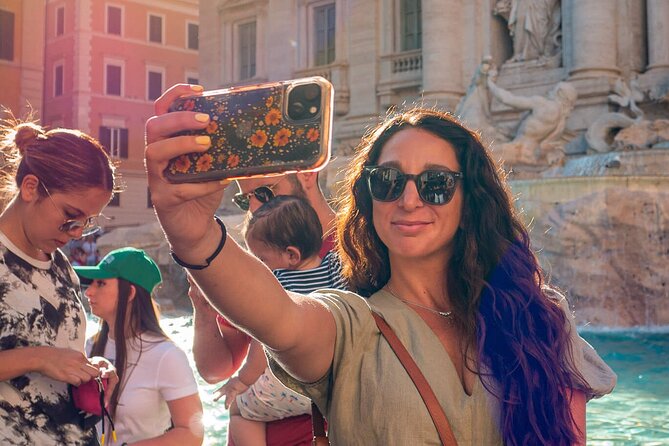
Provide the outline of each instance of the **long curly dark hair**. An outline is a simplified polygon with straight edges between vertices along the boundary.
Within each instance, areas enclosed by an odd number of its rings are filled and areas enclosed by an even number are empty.
[[[372,219],[372,199],[365,183],[364,167],[376,163],[386,142],[403,129],[416,128],[428,131],[450,143],[454,148],[463,173],[463,209],[461,223],[453,244],[453,253],[445,279],[458,327],[464,335],[465,356],[469,347],[477,349],[477,373],[488,390],[498,398],[501,406],[500,429],[505,445],[543,444],[560,445],[573,444],[580,436],[570,412],[570,388],[581,388],[585,382],[572,365],[567,319],[557,300],[544,284],[543,274],[531,249],[529,235],[514,208],[504,172],[495,162],[476,134],[463,126],[450,114],[430,109],[414,108],[403,112],[396,112],[364,136],[349,167],[338,205],[337,232],[338,250],[343,262],[343,273],[353,288],[364,296],[369,296],[387,284],[391,274],[388,250],[375,231]]]

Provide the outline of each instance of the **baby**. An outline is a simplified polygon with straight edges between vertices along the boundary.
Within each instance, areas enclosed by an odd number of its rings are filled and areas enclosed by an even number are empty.
[[[270,268],[286,290],[302,293],[307,293],[324,288],[347,289],[341,273],[341,266],[335,254],[331,252],[321,259],[319,255],[322,239],[322,228],[316,213],[306,200],[293,196],[278,196],[261,206],[247,221],[243,233],[249,250]],[[236,446],[265,444],[265,422],[310,413],[311,404],[309,399],[288,389],[279,382],[269,370],[262,345],[256,341],[252,341],[246,361],[236,377],[231,378],[218,392],[226,395],[226,404],[230,409],[229,435]]]

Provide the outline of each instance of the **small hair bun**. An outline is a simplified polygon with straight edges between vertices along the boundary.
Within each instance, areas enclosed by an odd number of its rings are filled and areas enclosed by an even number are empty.
[[[41,126],[31,122],[25,122],[15,126],[15,132],[14,143],[22,157],[25,150],[39,138],[44,137],[45,133]]]

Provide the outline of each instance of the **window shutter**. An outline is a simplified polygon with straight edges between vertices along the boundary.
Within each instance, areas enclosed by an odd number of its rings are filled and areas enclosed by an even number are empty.
[[[107,153],[110,154],[111,133],[111,129],[107,127],[101,126],[99,129],[99,140],[102,145]]]
[[[121,129],[120,130],[120,147],[119,154],[120,152],[120,157],[123,158],[127,159],[128,157],[128,129],[124,128],[123,128]]]

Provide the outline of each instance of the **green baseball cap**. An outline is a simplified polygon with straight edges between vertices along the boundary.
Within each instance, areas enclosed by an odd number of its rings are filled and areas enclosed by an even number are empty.
[[[121,278],[141,287],[151,293],[156,285],[162,281],[162,277],[159,269],[156,263],[143,250],[129,247],[126,247],[109,252],[99,263],[97,266],[75,266],[74,269],[79,276],[89,279],[102,279]]]

